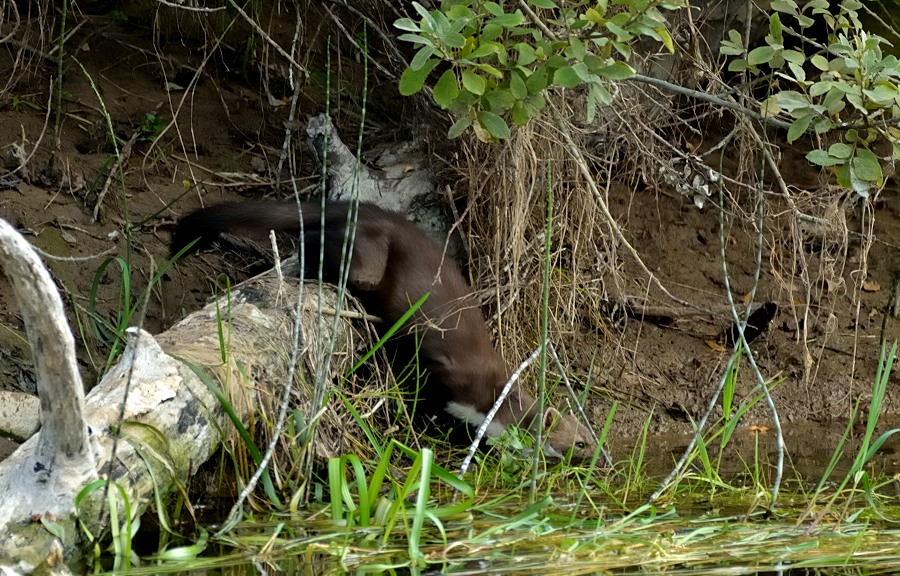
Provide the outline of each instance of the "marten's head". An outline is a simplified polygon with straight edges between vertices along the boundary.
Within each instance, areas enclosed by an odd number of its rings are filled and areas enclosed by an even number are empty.
[[[568,457],[572,462],[581,462],[590,460],[597,451],[597,444],[591,431],[577,420],[574,414],[563,414],[553,407],[548,407],[543,414],[543,428],[547,433],[547,439],[543,450],[547,455],[562,458]]]

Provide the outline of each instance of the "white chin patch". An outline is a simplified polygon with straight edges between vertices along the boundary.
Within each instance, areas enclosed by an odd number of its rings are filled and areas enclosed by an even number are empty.
[[[470,406],[450,401],[445,408],[446,412],[458,419],[467,423],[477,428],[484,422],[486,415],[476,410]],[[504,425],[498,423],[494,420],[488,426],[484,434],[489,437],[495,437],[500,436],[505,429]]]

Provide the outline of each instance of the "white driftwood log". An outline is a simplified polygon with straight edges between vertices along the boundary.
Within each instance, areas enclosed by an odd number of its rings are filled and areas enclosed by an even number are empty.
[[[87,542],[75,519],[74,497],[88,482],[107,476],[125,489],[136,517],[153,501],[153,490],[160,490],[162,499],[178,482],[183,484],[216,449],[221,440],[219,431],[230,427],[217,400],[183,360],[214,373],[220,382],[229,383],[234,406],[243,419],[254,404],[241,375],[277,383],[285,382],[291,339],[291,325],[300,281],[266,275],[241,284],[228,295],[183,320],[171,329],[155,338],[139,328],[128,329],[128,344],[120,359],[85,399],[74,361],[74,343],[63,314],[62,303],[50,277],[26,241],[6,223],[0,220],[0,257],[19,299],[35,358],[44,427],[0,465],[0,573],[26,573],[58,561],[60,547],[66,558],[77,557]],[[104,534],[109,518],[98,490],[82,504],[79,516],[96,536]],[[316,305],[306,305],[301,317],[306,328],[315,321]],[[324,340],[331,338],[329,321],[320,324],[321,330],[306,330]],[[324,307],[334,307],[334,293],[326,289]],[[224,356],[219,338],[220,328],[226,336]],[[344,363],[335,362],[334,371],[345,370],[349,355]],[[346,335],[346,324],[338,323],[339,333]],[[127,394],[123,419],[119,413]],[[307,290],[308,296],[315,297],[317,290]],[[109,466],[115,445],[115,461]]]
[[[49,274],[28,242],[7,222],[0,220],[0,262],[14,290],[27,331],[34,358],[44,431],[32,439],[27,451],[19,450],[0,465],[0,532],[6,532],[11,522],[37,514],[58,515],[71,507],[71,494],[96,477],[95,461],[91,451],[84,416],[84,398],[82,382],[76,364],[73,338],[65,318],[62,301]],[[5,538],[4,545],[15,538]]]
[[[310,119],[307,129],[308,139],[321,162],[325,162],[328,175],[328,196],[330,200],[349,201],[357,197],[360,201],[373,203],[384,209],[404,213],[441,246],[447,241],[448,254],[460,264],[468,261],[460,229],[452,226],[454,219],[447,206],[440,202],[440,195],[436,190],[423,153],[422,143],[415,140],[400,141],[382,150],[374,160],[376,170],[368,169],[341,139],[329,116],[321,114]]]

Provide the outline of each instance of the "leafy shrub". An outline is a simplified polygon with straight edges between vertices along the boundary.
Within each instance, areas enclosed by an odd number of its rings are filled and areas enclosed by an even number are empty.
[[[421,46],[401,78],[399,89],[403,95],[412,95],[420,91],[436,68],[445,63],[432,92],[435,103],[457,115],[458,119],[448,132],[453,139],[471,126],[481,140],[503,139],[511,134],[506,115],[520,127],[539,115],[545,104],[544,90],[552,86],[566,88],[585,87],[587,91],[587,121],[592,121],[598,107],[612,102],[609,82],[630,78],[636,71],[626,62],[631,56],[631,46],[640,36],[658,40],[672,53],[673,45],[661,11],[684,7],[682,0],[602,0],[598,2],[578,1],[528,0],[526,13],[520,8],[508,13],[498,2],[471,0],[444,0],[440,9],[429,11],[416,2],[412,5],[421,18],[418,22],[403,17],[393,24],[405,33],[398,38]]]
[[[764,65],[773,76],[772,93],[763,104],[763,113],[770,116],[785,113],[792,118],[787,141],[792,142],[810,131],[817,135],[835,134],[841,139],[825,148],[817,148],[808,153],[807,159],[816,165],[833,168],[838,183],[864,197],[885,181],[881,161],[873,149],[878,142],[890,142],[893,156],[900,154],[900,130],[897,126],[900,115],[900,61],[893,55],[884,55],[881,45],[888,44],[884,38],[865,31],[857,13],[863,6],[858,0],[842,0],[832,13],[828,0],[810,0],[801,7],[793,0],[774,0],[765,45],[752,49],[745,57],[740,35],[736,30],[730,30],[720,50],[723,54],[737,56],[729,65],[729,70],[762,74]],[[799,36],[816,22],[818,17],[828,29],[828,45],[808,42],[816,51],[811,55],[785,47],[784,32]],[[782,14],[796,22],[796,30],[782,24]],[[818,72],[807,77],[807,61]],[[794,89],[780,90],[782,83]]]

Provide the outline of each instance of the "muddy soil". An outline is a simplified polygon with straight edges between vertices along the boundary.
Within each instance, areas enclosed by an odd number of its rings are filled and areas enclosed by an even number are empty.
[[[0,183],[0,213],[41,249],[65,299],[87,387],[93,385],[106,364],[112,324],[140,324],[151,332],[161,332],[223,287],[223,274],[238,282],[259,267],[258,257],[209,253],[192,257],[168,270],[146,295],[142,293],[166,258],[171,225],[180,214],[205,203],[286,195],[273,187],[289,111],[283,101],[252,91],[239,76],[211,67],[186,90],[199,56],[171,41],[162,62],[148,38],[112,24],[101,34],[75,35],[71,42],[85,71],[70,67],[64,79],[62,114],[57,117],[47,86],[55,69],[52,60],[33,55],[31,74],[0,99],[0,154],[6,174]],[[845,420],[857,400],[871,389],[882,333],[882,319],[900,263],[900,196],[891,186],[882,193],[875,207],[874,242],[867,254],[860,248],[861,236],[850,233],[845,266],[833,265],[808,295],[786,272],[791,255],[780,223],[765,231],[757,302],[776,302],[780,308],[768,329],[754,343],[753,350],[762,375],[779,383],[772,393],[784,423]],[[702,411],[724,368],[725,354],[711,344],[730,323],[724,312],[715,317],[684,315],[669,323],[609,319],[615,338],[584,343],[585,349],[603,348],[604,365],[593,367],[588,411],[600,426],[614,400],[620,403],[612,435],[623,440],[631,439],[650,416],[652,432],[685,432]],[[726,304],[718,238],[718,216],[711,206],[698,210],[690,200],[666,190],[632,192],[613,187],[611,206],[630,240],[659,280],[678,296],[706,309]],[[27,339],[8,284],[0,278],[0,377],[4,388],[35,390]],[[732,291],[739,300],[753,288],[757,237],[748,225],[728,229],[728,259]],[[376,128],[369,143],[410,134],[412,128],[400,123],[405,105],[387,81],[373,82],[368,111]],[[294,145],[302,187],[314,191],[319,171],[301,140],[306,119],[325,110],[321,90],[303,96]],[[352,81],[334,88],[333,118],[346,135],[357,133],[359,100],[342,92]],[[818,178],[801,156],[783,146],[785,175],[794,185],[815,186]],[[803,247],[810,267],[820,270],[836,262],[839,250],[826,240]],[[769,426],[770,414],[761,402],[746,418],[745,425]],[[0,51],[0,68],[7,74],[22,73],[12,50]],[[756,382],[750,367],[743,365],[737,395],[748,396]],[[883,412],[900,415],[900,389],[891,384]],[[637,291],[647,280],[628,262],[624,267]],[[844,209],[850,231],[862,229],[858,213]],[[121,170],[110,177],[117,150],[122,156]],[[109,122],[118,139],[114,148],[109,134]],[[589,366],[572,366],[573,372],[588,373]],[[888,321],[888,337],[900,335]],[[435,165],[456,160],[435,157]]]

